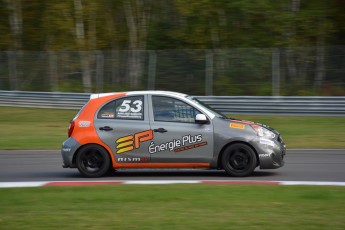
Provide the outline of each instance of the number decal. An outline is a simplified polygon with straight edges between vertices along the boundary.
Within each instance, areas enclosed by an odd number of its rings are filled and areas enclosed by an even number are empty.
[[[130,106],[131,100],[124,100],[120,107],[119,112],[128,112],[130,110]]]
[[[119,112],[129,112],[129,111],[133,113],[137,113],[141,111],[142,109],[142,102],[141,100],[137,100],[132,103],[132,101],[130,100],[124,100],[121,105],[119,109]],[[131,105],[134,105],[135,107],[136,108],[132,108]]]
[[[136,113],[141,111],[142,109],[142,101],[138,100],[137,100],[133,102],[133,106],[134,104],[136,108],[131,108],[131,112]]]

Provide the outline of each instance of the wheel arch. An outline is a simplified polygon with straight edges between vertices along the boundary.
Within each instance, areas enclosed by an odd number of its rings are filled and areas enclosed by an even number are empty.
[[[110,167],[114,168],[114,158],[112,154],[110,152],[108,148],[98,143],[88,143],[83,145],[82,145],[78,147],[73,156],[72,160],[72,164],[76,166],[76,162],[77,156],[82,148],[86,147],[84,146],[96,145],[104,149],[109,156],[110,158]]]
[[[217,161],[217,165],[219,169],[223,169],[222,162],[222,156],[224,153],[225,149],[232,145],[239,143],[244,144],[251,148],[254,152],[256,157],[257,163],[256,167],[257,166],[260,164],[260,160],[258,154],[256,150],[250,143],[243,141],[235,140],[237,141],[232,141],[224,145],[220,151],[218,155]]]

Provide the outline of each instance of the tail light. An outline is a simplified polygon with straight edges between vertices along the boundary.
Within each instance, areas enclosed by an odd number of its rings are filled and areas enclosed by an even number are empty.
[[[70,123],[68,130],[68,136],[69,138],[72,134],[75,126],[75,123],[73,119]]]

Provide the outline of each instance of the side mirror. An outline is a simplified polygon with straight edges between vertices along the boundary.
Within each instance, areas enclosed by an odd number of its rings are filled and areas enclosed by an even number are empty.
[[[197,114],[195,118],[195,123],[200,124],[205,124],[209,122],[207,118],[204,114]]]

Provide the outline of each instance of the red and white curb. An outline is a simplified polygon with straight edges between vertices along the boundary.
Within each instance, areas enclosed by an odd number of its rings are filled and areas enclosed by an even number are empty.
[[[266,181],[244,180],[132,180],[118,181],[106,180],[104,181],[52,181],[30,182],[0,182],[0,188],[12,188],[35,187],[51,187],[74,186],[80,186],[103,185],[131,184],[140,185],[155,185],[178,184],[223,184],[236,185],[240,184],[247,185],[296,185],[333,186],[345,186],[345,182],[333,182],[311,181]]]

